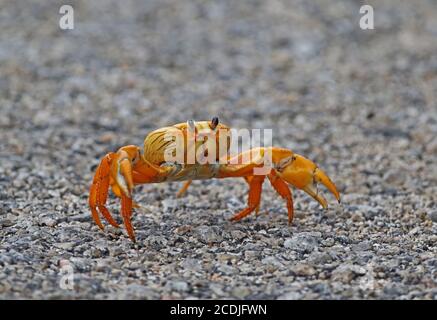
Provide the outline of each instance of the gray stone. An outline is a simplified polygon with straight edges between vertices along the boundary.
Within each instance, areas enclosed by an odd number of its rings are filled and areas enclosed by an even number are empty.
[[[189,286],[186,282],[182,281],[175,281],[170,283],[170,287],[174,290],[182,292],[185,292],[189,290]]]
[[[284,247],[288,249],[294,250],[303,253],[309,253],[313,251],[318,245],[318,243],[320,236],[316,235],[315,237],[313,233],[301,233],[296,235],[295,236],[294,234],[292,238],[284,240]]]
[[[294,291],[290,291],[283,294],[278,297],[278,300],[298,300],[302,299],[303,295],[301,292]]]
[[[218,229],[213,227],[207,226],[200,226],[195,229],[195,232],[199,238],[200,241],[207,244],[210,243],[215,243],[220,242],[224,239],[223,238],[219,233]]]
[[[432,221],[437,223],[437,210],[433,210],[429,212],[428,211],[428,215],[429,217]]]
[[[347,264],[343,264],[338,267],[332,272],[331,279],[334,281],[340,281],[346,283],[350,283],[355,277],[360,276],[366,274],[366,270],[362,267],[355,265]]]

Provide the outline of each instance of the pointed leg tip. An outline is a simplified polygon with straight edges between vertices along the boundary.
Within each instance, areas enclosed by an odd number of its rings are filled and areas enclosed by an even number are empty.
[[[103,216],[109,224],[116,228],[117,228],[121,227],[119,225],[114,219],[109,211],[104,205],[98,207],[100,212],[101,212]]]
[[[93,220],[99,228],[103,231],[104,229],[104,227],[100,219],[97,211],[95,207],[90,207],[92,215],[92,218]]]
[[[232,216],[234,217],[229,218],[229,222],[230,221],[234,223],[239,221],[243,218],[236,216]]]
[[[139,204],[137,202],[133,201],[132,206],[134,208],[139,209],[143,209],[143,207]]]
[[[109,224],[115,228],[120,228],[120,225],[114,220],[110,221],[107,222],[111,223]]]
[[[114,220],[110,221],[112,222],[111,225],[116,228],[120,228],[120,225]]]
[[[136,243],[136,239],[134,231],[131,229],[127,229],[126,232],[127,230],[127,234],[130,239],[133,243]]]

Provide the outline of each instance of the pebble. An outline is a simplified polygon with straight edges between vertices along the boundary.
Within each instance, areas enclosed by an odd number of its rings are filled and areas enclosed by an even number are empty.
[[[40,224],[43,225],[50,227],[54,227],[57,223],[57,220],[50,217],[45,217],[40,219]]]
[[[127,285],[126,288],[123,298],[127,299],[131,298],[140,299],[157,299],[158,295],[150,288],[146,286],[133,283]]]
[[[75,247],[75,243],[73,242],[63,242],[65,243],[60,243],[56,244],[57,247],[62,249],[68,251],[74,248]]]
[[[340,281],[346,283],[350,283],[356,276],[360,276],[366,274],[366,270],[363,268],[359,266],[347,264],[343,264],[345,265],[341,265],[335,269],[332,273],[331,278],[334,281]]]
[[[170,283],[170,287],[174,290],[182,292],[185,292],[189,290],[189,286],[186,282],[182,281],[175,281]]]
[[[429,218],[434,222],[437,223],[437,210],[432,210],[434,211],[430,211],[428,214]]]
[[[243,287],[237,287],[232,290],[232,294],[235,298],[240,299],[245,299],[251,292],[251,290],[247,288]]]
[[[16,224],[15,223],[15,222],[11,220],[7,219],[2,219],[1,221],[0,219],[0,224],[1,226],[7,228],[5,227],[10,227]]]
[[[316,270],[312,266],[307,264],[299,263],[300,264],[296,264],[292,269],[295,274],[299,276],[311,276],[315,274],[316,272]]]
[[[241,231],[237,230],[233,230],[232,232],[231,230],[231,234],[232,238],[239,241],[247,237],[247,234]]]
[[[218,233],[218,229],[216,228],[211,227],[207,226],[200,226],[195,229],[195,232],[199,238],[200,241],[207,244],[210,243],[215,243],[219,242],[223,240],[223,237]]]
[[[298,300],[302,299],[303,296],[301,292],[288,292],[283,294],[278,297],[278,300]]]
[[[318,238],[313,235],[314,234],[308,233],[302,233],[300,234],[294,235],[293,237],[284,241],[284,247],[293,250],[303,253],[310,253],[316,248],[318,244]]]

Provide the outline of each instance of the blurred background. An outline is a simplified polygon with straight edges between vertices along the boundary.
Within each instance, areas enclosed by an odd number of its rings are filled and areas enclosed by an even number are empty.
[[[285,0],[205,1],[172,0],[128,1],[69,1],[74,9],[74,30],[61,30],[59,25],[61,1],[2,1],[0,5],[0,190],[0,297],[185,298],[396,298],[403,297],[436,298],[437,146],[437,3],[433,1],[367,1]],[[86,200],[94,169],[103,155],[127,144],[142,145],[145,135],[153,129],[190,119],[209,120],[215,115],[231,127],[273,129],[274,145],[289,148],[315,161],[333,178],[343,195],[343,206],[335,205],[325,213],[303,193],[295,191],[296,221],[289,229],[283,202],[267,186],[262,204],[271,214],[229,225],[227,218],[246,204],[245,182],[236,180],[195,182],[186,198],[174,199],[179,184],[139,187],[137,199],[150,213],[138,213],[134,219],[141,247],[135,247],[115,229],[105,235],[91,222]],[[60,258],[70,260],[78,274],[75,290],[67,291],[58,288]],[[374,30],[360,30],[360,7],[366,3],[374,6]],[[302,232],[311,249],[292,246]],[[112,198],[112,211],[117,214],[119,203]],[[188,232],[178,230],[184,224]]]

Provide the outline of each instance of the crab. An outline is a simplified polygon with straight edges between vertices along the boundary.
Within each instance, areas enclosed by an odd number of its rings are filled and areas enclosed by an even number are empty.
[[[223,141],[219,133],[229,133],[230,128],[220,122],[216,116],[210,121],[189,121],[158,129],[149,133],[145,138],[143,149],[134,145],[123,146],[116,152],[109,152],[101,160],[96,170],[89,194],[89,204],[93,219],[100,229],[104,230],[100,214],[114,227],[120,227],[106,207],[109,188],[121,201],[121,216],[129,238],[135,243],[136,239],[131,219],[133,208],[140,206],[133,201],[133,193],[135,185],[179,181],[186,181],[176,196],[182,196],[188,188],[192,180],[233,178],[243,177],[249,186],[247,207],[234,215],[230,220],[238,221],[254,212],[258,212],[260,203],[263,183],[267,176],[274,190],[285,200],[288,214],[288,223],[291,224],[294,216],[292,195],[290,186],[303,190],[317,201],[324,208],[328,208],[328,201],[318,192],[317,183],[323,184],[340,203],[340,195],[335,185],[324,171],[308,159],[288,149],[276,147],[262,147],[250,149],[233,156],[216,152],[220,143],[225,145],[225,150],[229,150],[229,134]],[[177,150],[179,150],[179,161],[169,161],[168,158],[174,157]],[[198,156],[194,161],[186,161],[193,152]],[[208,138],[201,139],[201,135]]]

